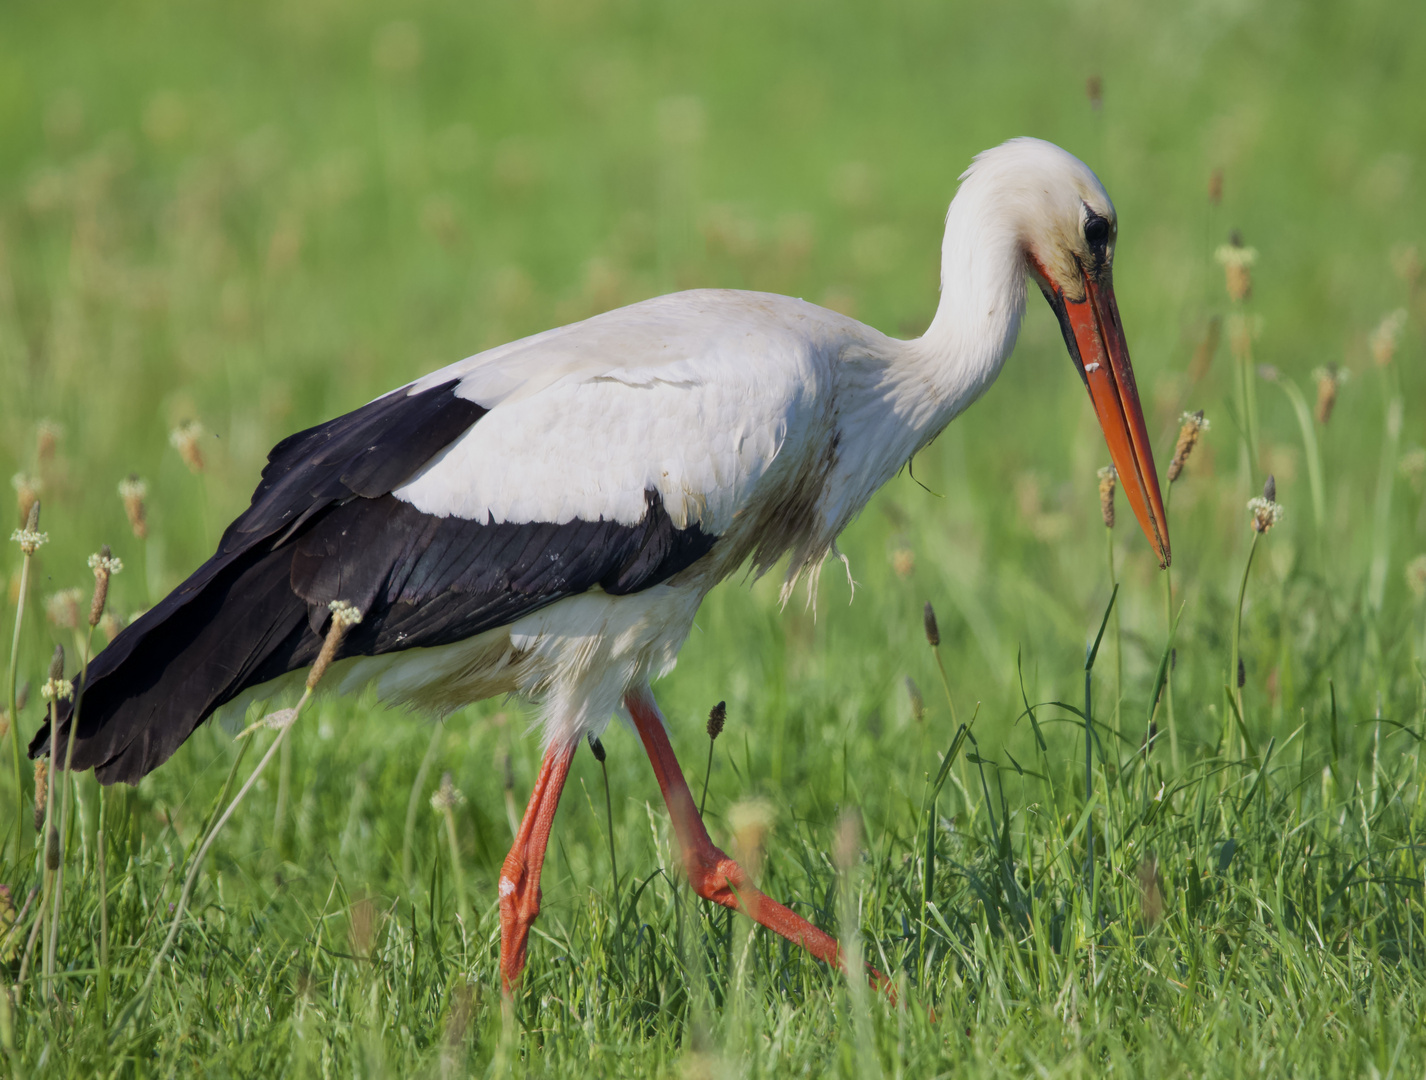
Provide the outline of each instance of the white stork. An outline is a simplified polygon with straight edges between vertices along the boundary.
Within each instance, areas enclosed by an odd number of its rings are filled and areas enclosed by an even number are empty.
[[[442,714],[491,695],[517,692],[541,704],[545,761],[499,882],[503,981],[508,992],[522,974],[547,840],[573,755],[582,738],[600,733],[617,710],[638,729],[671,814],[689,879],[700,896],[740,910],[829,963],[839,962],[836,940],[757,891],[707,834],[670,745],[649,681],[669,671],[708,590],[748,562],[758,574],[789,555],[786,586],[815,573],[842,531],[877,489],[992,384],[1015,343],[1032,277],[1057,315],[1070,356],[1089,393],[1129,501],[1161,564],[1171,558],[1165,513],[1111,282],[1116,213],[1096,175],[1078,159],[1050,143],[1022,137],[980,154],[964,174],[946,219],[939,310],[924,337],[906,342],[803,300],[748,291],[700,290],[658,297],[477,354],[275,446],[249,508],[228,527],[214,556],[169,596],[127,628],[91,663],[73,761],[107,783],[137,780],[166,760],[217,708],[315,660],[335,600],[363,612],[332,671],[345,691],[373,682],[382,699]],[[48,751],[43,731],[30,753]]]

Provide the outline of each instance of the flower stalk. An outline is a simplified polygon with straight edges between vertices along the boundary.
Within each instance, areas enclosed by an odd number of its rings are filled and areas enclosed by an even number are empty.
[[[1247,470],[1256,467],[1259,457],[1259,439],[1255,387],[1252,379],[1253,361],[1252,343],[1256,327],[1245,311],[1245,306],[1252,294],[1251,268],[1257,260],[1257,249],[1244,246],[1240,235],[1236,231],[1231,235],[1229,243],[1218,248],[1214,256],[1224,269],[1226,291],[1234,309],[1229,328],[1230,344],[1237,363],[1239,410],[1241,415]]]
[[[438,789],[432,796],[430,802],[433,809],[443,817],[446,835],[451,855],[453,876],[456,888],[458,917],[463,937],[470,931],[470,917],[455,820],[455,810],[466,802],[465,796],[453,783],[451,772],[444,772]]]
[[[1182,413],[1180,430],[1176,441],[1175,450],[1166,474],[1167,487],[1164,493],[1165,513],[1168,513],[1175,483],[1179,480],[1194,450],[1205,433],[1211,429],[1211,422],[1205,418],[1204,410]],[[1171,766],[1177,772],[1179,761],[1172,679],[1174,671],[1173,654],[1171,650],[1169,664],[1165,670],[1163,691],[1168,724]],[[1173,605],[1172,566],[1164,570],[1166,632],[1171,643],[1175,632]]]
[[[1098,469],[1098,488],[1102,520],[1106,529],[1106,545],[1109,576],[1111,589],[1117,586],[1113,532],[1116,522],[1115,493],[1117,484],[1117,472],[1112,464]],[[1120,709],[1123,696],[1122,661],[1122,635],[1118,610],[1114,614],[1115,662],[1115,728],[1120,726]]]
[[[146,499],[149,484],[136,473],[131,473],[118,484],[118,492],[124,507],[125,514],[134,537],[144,544],[144,558],[145,594],[148,603],[153,604],[157,592],[154,563],[149,554],[147,545],[148,531]]]
[[[938,672],[948,704],[953,724],[958,723],[947,673],[940,652],[941,635],[931,602],[927,601],[923,610],[923,625],[928,642],[932,649]]]
[[[48,535],[38,531],[41,504],[37,498],[30,504],[25,527],[12,533],[11,539],[20,545],[23,557],[8,676],[10,731],[12,747],[16,804],[13,817],[16,862],[20,859],[23,840],[23,813],[24,791],[22,774],[17,684],[20,639],[29,585],[32,558],[38,548],[48,541]]]
[[[726,701],[720,701],[710,711],[706,727],[709,743],[708,757],[699,811],[701,817],[706,806],[706,798],[711,775],[715,742],[723,730],[726,720]],[[602,765],[605,759],[596,752],[596,756]]]
[[[1320,543],[1325,533],[1325,492],[1320,452],[1313,420],[1324,425],[1330,416],[1341,378],[1319,375],[1319,390],[1315,413],[1309,406],[1306,397],[1295,383],[1270,365],[1261,365],[1258,370],[1260,377],[1279,386],[1290,401],[1297,420],[1305,451],[1315,530]]]
[[[1253,536],[1240,584],[1235,610],[1229,671],[1230,675],[1230,687],[1239,721],[1246,726],[1243,711],[1244,667],[1241,652],[1241,636],[1242,614],[1252,562],[1261,538],[1282,519],[1283,509],[1276,501],[1275,477],[1270,475],[1265,484],[1262,496],[1249,501],[1248,508],[1252,515],[1251,524]],[[1231,717],[1225,714],[1225,729]],[[1230,732],[1225,730],[1225,743]]]
[[[612,801],[607,772],[607,755],[600,739],[591,732],[586,735],[591,751],[600,766],[603,775],[606,806],[606,816],[613,883],[613,897],[615,912],[615,946],[621,967],[626,970],[622,934],[622,916],[619,892],[619,877],[617,867],[616,847],[613,834]],[[714,714],[725,707],[721,701],[714,709]],[[710,762],[711,766],[712,739],[716,737],[710,734]],[[709,728],[711,733],[714,719],[710,713]],[[707,781],[705,777],[704,794],[706,799]]]
[[[409,797],[403,833],[403,842],[401,863],[402,869],[402,881],[411,882],[412,856],[418,807],[421,793],[424,789],[425,782],[439,752],[443,731],[441,723],[437,722],[433,726],[432,735],[417,771]]]
[[[54,807],[55,788],[61,781],[52,766],[50,780],[47,786],[44,837],[44,871],[41,915],[44,922],[47,915],[48,931],[44,938],[43,965],[42,970],[45,980],[54,979],[58,926],[58,905],[50,909],[52,899],[58,897],[59,869],[61,864],[60,833],[55,820]],[[73,697],[73,684],[64,678],[64,651],[62,646],[56,646],[51,662],[47,680],[41,690],[42,696],[48,703],[49,740],[53,767],[53,750],[57,743],[57,723],[60,703]]]

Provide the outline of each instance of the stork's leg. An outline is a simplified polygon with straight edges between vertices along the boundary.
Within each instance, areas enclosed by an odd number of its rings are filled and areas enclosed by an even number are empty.
[[[743,913],[822,960],[839,968],[843,966],[838,943],[834,938],[757,889],[741,866],[712,843],[670,744],[661,714],[649,690],[631,692],[624,700],[644,744],[672,818],[690,885],[702,897]],[[890,980],[868,964],[868,975],[877,986],[890,989]]]
[[[563,746],[552,746],[548,749],[518,833],[503,866],[499,883],[501,931],[501,967],[502,987],[510,995],[518,984],[526,962],[529,929],[540,909],[540,877],[552,824],[577,742]]]

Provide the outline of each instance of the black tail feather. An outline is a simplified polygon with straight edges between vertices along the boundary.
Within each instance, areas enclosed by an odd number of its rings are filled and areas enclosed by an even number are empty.
[[[101,782],[136,781],[167,759],[204,719],[244,689],[310,663],[317,653],[326,605],[309,621],[309,601],[292,590],[292,549],[287,542],[308,524],[350,498],[380,494],[413,474],[485,413],[485,409],[458,396],[454,380],[416,392],[395,392],[336,419],[289,437],[274,448],[249,508],[225,531],[217,553],[161,602],[120,633],[91,663],[81,700],[73,767],[94,768]],[[72,704],[59,711],[59,746],[66,746]],[[32,758],[49,750],[48,725],[29,745]]]
[[[308,626],[307,604],[290,589],[291,550],[281,550],[249,554],[213,571],[211,561],[163,602],[128,626],[91,663],[83,693],[72,764],[75,769],[93,768],[102,783],[134,782],[166,760],[211,713],[248,687],[309,663],[320,641]],[[63,754],[68,738],[71,702],[60,714],[58,743]],[[48,752],[48,727],[31,742],[30,755]]]

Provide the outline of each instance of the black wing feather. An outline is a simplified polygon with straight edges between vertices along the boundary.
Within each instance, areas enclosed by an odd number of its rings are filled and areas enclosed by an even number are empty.
[[[272,450],[249,509],[231,524],[219,545],[219,553],[244,549],[254,536],[268,537],[300,526],[331,503],[355,496],[377,498],[406,482],[489,410],[456,395],[457,379],[410,394],[397,391],[341,417],[284,439]]]
[[[645,517],[634,526],[608,521],[498,523],[428,515],[392,495],[488,411],[456,395],[455,380],[417,393],[389,395],[337,419],[291,436],[274,447],[250,506],[225,532],[216,553],[181,586],[116,637],[91,663],[73,757],[76,768],[94,767],[101,782],[136,781],[169,757],[205,718],[246,689],[312,663],[320,648],[332,600],[355,604],[365,615],[343,642],[343,657],[447,644],[505,624],[596,585],[618,596],[653,586],[698,561],[717,540],[697,527],[675,528],[656,491],[647,491]],[[31,743],[32,756],[48,750],[47,730]],[[67,737],[68,712],[61,716],[60,738]]]

